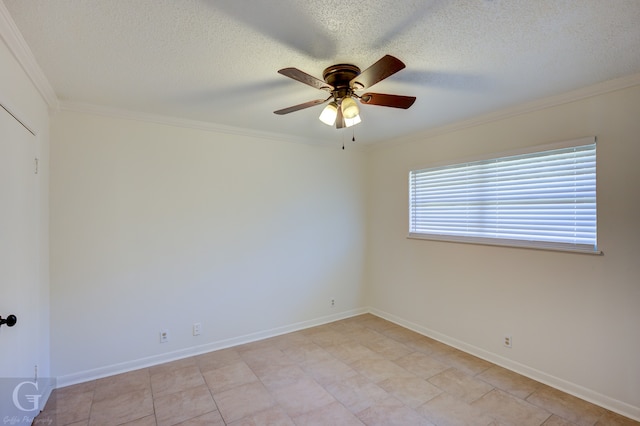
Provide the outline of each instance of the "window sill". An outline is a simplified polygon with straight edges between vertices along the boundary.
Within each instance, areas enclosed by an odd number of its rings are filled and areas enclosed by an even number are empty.
[[[460,237],[445,235],[410,233],[406,236],[409,239],[426,240],[446,242],[504,247],[550,251],[579,254],[603,256],[603,252],[599,250],[593,250],[588,247],[579,247],[564,243],[550,243],[520,240],[493,239],[489,238],[478,238]]]

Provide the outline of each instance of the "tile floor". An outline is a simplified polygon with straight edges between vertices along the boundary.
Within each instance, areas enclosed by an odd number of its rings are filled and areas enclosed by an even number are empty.
[[[493,426],[516,425],[640,425],[636,422],[472,356],[374,316],[367,314],[285,335],[56,390],[35,424],[68,425],[127,425],[131,426],[200,425],[470,425]]]

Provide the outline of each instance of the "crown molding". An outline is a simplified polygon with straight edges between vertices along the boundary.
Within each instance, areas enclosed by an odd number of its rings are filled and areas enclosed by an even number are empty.
[[[59,102],[59,110],[78,113],[96,115],[128,120],[146,122],[177,127],[221,133],[283,142],[310,144],[313,145],[327,145],[326,140],[255,130],[230,126],[209,122],[186,119],[170,116],[133,111],[87,103],[64,101]]]
[[[529,102],[481,115],[468,119],[437,127],[377,144],[371,145],[372,149],[385,146],[411,142],[420,139],[429,138],[501,120],[508,118],[549,108],[608,93],[640,85],[640,72],[615,79],[609,80],[571,91]]]
[[[59,107],[59,102],[55,93],[51,85],[38,64],[31,50],[17,27],[3,1],[0,0],[0,35],[18,62],[22,67],[44,100],[51,109],[57,110]]]

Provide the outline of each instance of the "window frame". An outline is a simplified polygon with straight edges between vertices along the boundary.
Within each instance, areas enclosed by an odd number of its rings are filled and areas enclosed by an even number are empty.
[[[600,255],[604,253],[598,249],[597,232],[597,141],[595,136],[582,138],[547,144],[530,146],[525,148],[503,152],[491,153],[466,159],[457,159],[428,165],[427,167],[412,167],[408,173],[408,233],[407,238],[414,239],[474,244],[523,248]],[[412,180],[412,175],[417,172],[433,169],[449,167],[455,167],[471,163],[487,162],[508,157],[540,153],[554,150],[584,146],[594,145],[596,150],[595,156],[596,166],[595,185],[596,189],[595,226],[595,245],[591,245],[520,239],[485,237],[466,235],[453,235],[432,233],[412,232],[414,221],[413,200],[414,200]]]

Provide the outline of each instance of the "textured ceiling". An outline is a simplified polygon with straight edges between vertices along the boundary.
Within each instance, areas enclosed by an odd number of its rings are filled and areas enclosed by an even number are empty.
[[[402,0],[90,0],[2,0],[62,103],[84,103],[136,112],[160,115],[336,142],[354,130],[359,143],[373,143],[450,123],[623,76],[640,73],[640,1],[636,0]],[[374,86],[370,91],[417,96],[417,101],[408,111],[369,105],[361,106],[362,123],[348,130],[332,129],[318,121],[321,105],[280,117],[272,111],[322,97],[325,93],[277,74],[279,68],[294,67],[321,78],[323,69],[335,63],[352,63],[364,69],[387,53],[399,57],[408,67]]]

